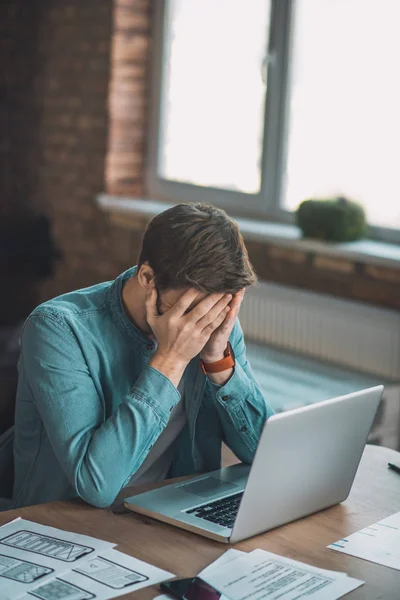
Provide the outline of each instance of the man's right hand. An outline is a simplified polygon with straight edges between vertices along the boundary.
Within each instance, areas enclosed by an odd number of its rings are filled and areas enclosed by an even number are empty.
[[[190,360],[200,353],[214,331],[221,325],[229,311],[229,304],[232,299],[232,294],[210,294],[203,299],[191,310],[187,312],[189,308],[196,299],[199,292],[192,288],[183,294],[176,304],[162,315],[157,314],[157,293],[154,285],[149,292],[146,301],[146,310],[147,320],[158,342],[158,349],[149,362],[149,365],[157,369],[171,380],[173,384],[177,387],[185,369]]]

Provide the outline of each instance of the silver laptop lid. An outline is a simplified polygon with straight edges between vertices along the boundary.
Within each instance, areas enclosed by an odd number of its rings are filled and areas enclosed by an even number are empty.
[[[380,400],[383,390],[383,385],[283,413],[270,417],[263,430],[230,540],[236,542],[343,501],[349,494]]]

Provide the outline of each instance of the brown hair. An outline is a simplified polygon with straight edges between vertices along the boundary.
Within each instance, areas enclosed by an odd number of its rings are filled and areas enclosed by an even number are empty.
[[[155,272],[155,284],[161,290],[191,287],[208,293],[217,292],[227,292],[234,293],[257,282],[257,278],[251,265],[245,245],[237,224],[222,210],[210,205],[200,204],[180,204],[166,210],[155,217],[148,225],[143,237],[139,261],[139,268],[146,260]]]

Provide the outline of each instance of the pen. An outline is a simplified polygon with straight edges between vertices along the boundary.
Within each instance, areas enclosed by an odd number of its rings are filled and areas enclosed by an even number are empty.
[[[400,474],[400,467],[390,462],[389,461],[388,466],[389,468],[393,470],[399,474]]]

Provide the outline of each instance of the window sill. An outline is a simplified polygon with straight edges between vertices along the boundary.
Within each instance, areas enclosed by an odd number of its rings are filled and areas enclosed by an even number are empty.
[[[342,243],[330,243],[302,238],[300,230],[296,226],[242,218],[235,218],[245,240],[268,243],[286,248],[344,259],[354,262],[400,269],[400,245],[365,239],[354,242]],[[146,222],[173,204],[164,202],[142,199],[135,199],[111,196],[106,194],[100,194],[97,199],[98,206],[104,211],[110,214],[114,222],[131,229],[142,229]]]

